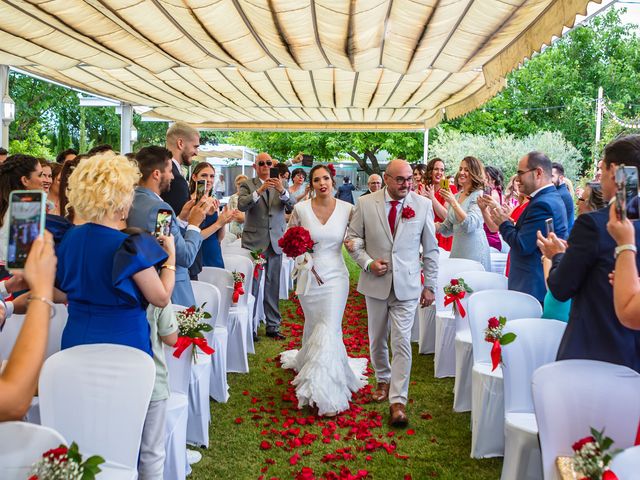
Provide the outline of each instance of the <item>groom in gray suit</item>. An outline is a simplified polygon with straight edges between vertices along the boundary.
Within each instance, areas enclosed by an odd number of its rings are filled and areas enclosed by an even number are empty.
[[[155,231],[157,212],[162,209],[171,210],[172,216],[171,233],[174,237],[176,254],[176,266],[175,285],[171,299],[172,303],[188,307],[196,304],[189,277],[188,270],[194,260],[202,242],[199,225],[203,222],[208,208],[204,201],[192,207],[186,221],[182,221],[177,218],[170,205],[161,199],[160,194],[168,190],[173,178],[172,169],[172,153],[164,147],[151,146],[143,148],[137,153],[136,158],[142,176],[135,190],[134,200],[127,221],[127,226],[136,227],[151,233]]]
[[[411,331],[418,302],[423,307],[433,304],[437,277],[439,251],[435,235],[434,214],[430,200],[411,191],[413,179],[411,166],[405,161],[396,159],[389,163],[384,175],[386,187],[359,199],[350,222],[346,242],[352,256],[362,269],[357,290],[366,297],[371,361],[376,373],[377,387],[372,396],[373,400],[381,402],[388,399],[390,404],[390,422],[392,426],[405,427],[408,423],[405,408],[407,402],[412,353],[410,341]],[[419,256],[421,245],[424,265],[421,269]],[[393,359],[389,363],[389,335]],[[424,274],[424,286],[421,282],[421,270]]]
[[[283,335],[279,333],[281,318],[279,310],[279,293],[282,249],[278,246],[278,240],[283,236],[285,228],[285,214],[292,211],[295,200],[290,197],[280,178],[270,178],[270,169],[276,164],[268,153],[261,153],[256,156],[254,166],[257,177],[248,180],[240,185],[238,200],[238,209],[245,213],[245,220],[241,243],[243,248],[251,250],[261,250],[267,261],[263,272],[265,276],[264,291],[264,310],[266,318],[266,335],[276,339],[284,339]],[[254,294],[256,298],[260,282],[254,282]]]

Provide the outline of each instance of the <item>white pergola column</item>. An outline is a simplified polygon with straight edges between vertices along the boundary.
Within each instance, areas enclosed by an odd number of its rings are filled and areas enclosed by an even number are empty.
[[[5,65],[0,65],[0,105],[3,98],[7,95],[8,97],[9,85],[9,66]],[[9,126],[10,122],[7,122],[0,120],[0,146],[8,150],[9,144]],[[2,116],[3,112],[0,110],[0,119]]]
[[[121,110],[121,126],[120,149],[120,153],[123,155],[132,151],[132,141],[131,134],[133,123],[132,124],[133,116],[133,108],[131,104],[123,103],[120,108]]]
[[[429,143],[429,128],[426,128],[424,132],[423,154],[423,163],[426,164],[428,163]]]

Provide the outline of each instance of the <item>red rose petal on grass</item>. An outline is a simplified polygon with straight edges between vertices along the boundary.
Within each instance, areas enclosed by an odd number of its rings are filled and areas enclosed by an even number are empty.
[[[421,418],[427,420],[432,420],[432,418],[433,418],[431,414],[427,412],[421,414]]]
[[[404,480],[412,480],[412,478],[411,474],[405,474],[404,476]]]
[[[260,449],[264,450],[268,450],[272,448],[272,446],[268,441],[264,440],[260,443]]]
[[[275,460],[271,458],[267,458],[265,461],[265,463],[272,465],[276,463],[276,461]]]
[[[235,418],[234,422],[235,424],[239,424],[243,423],[243,418],[239,417]]]
[[[395,436],[395,432],[394,431],[391,431],[387,432],[386,436],[388,437],[392,437]]]
[[[268,468],[269,467],[265,466],[261,468],[260,471],[262,473],[266,473],[268,469]]]
[[[406,431],[406,435],[410,436],[415,435],[415,430],[411,429],[409,429]]]
[[[302,457],[297,453],[294,454],[294,455],[289,458],[289,464],[292,465],[296,465],[300,459]]]
[[[247,396],[249,395],[249,391],[245,390],[242,392],[242,395]]]

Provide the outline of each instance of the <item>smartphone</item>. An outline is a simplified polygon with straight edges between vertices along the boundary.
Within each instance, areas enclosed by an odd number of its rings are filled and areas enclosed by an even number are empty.
[[[8,222],[7,266],[8,270],[22,270],[24,266],[32,244],[35,239],[44,235],[46,212],[46,194],[41,191],[13,191],[10,196]]]
[[[553,218],[548,218],[545,220],[546,230],[546,236],[548,237],[550,233],[554,233],[554,225]]]
[[[491,196],[492,192],[492,190],[490,186],[484,186],[483,190],[483,194],[487,196]]]
[[[615,180],[617,188],[616,193],[616,212],[618,219],[623,220],[627,218],[631,220],[635,220],[640,219],[638,191],[638,171],[636,167],[632,167],[621,164],[616,171]]]
[[[312,167],[313,163],[314,157],[313,155],[309,155],[303,154],[302,158],[301,165],[307,167]]]
[[[445,177],[440,180],[440,188],[442,188],[448,190],[449,190],[449,179]]]
[[[154,235],[157,237],[160,236],[169,236],[171,232],[172,220],[172,211],[168,209],[160,209],[157,214],[156,219]]]
[[[205,196],[207,183],[206,180],[198,180],[196,183],[196,203],[199,203],[204,196]]]
[[[272,178],[279,178],[280,170],[276,167],[271,167],[269,170],[269,177]]]

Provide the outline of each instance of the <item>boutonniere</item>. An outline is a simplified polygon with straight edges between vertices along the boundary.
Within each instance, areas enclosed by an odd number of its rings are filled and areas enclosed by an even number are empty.
[[[406,206],[402,209],[401,218],[405,220],[415,217],[415,212],[410,206]]]

